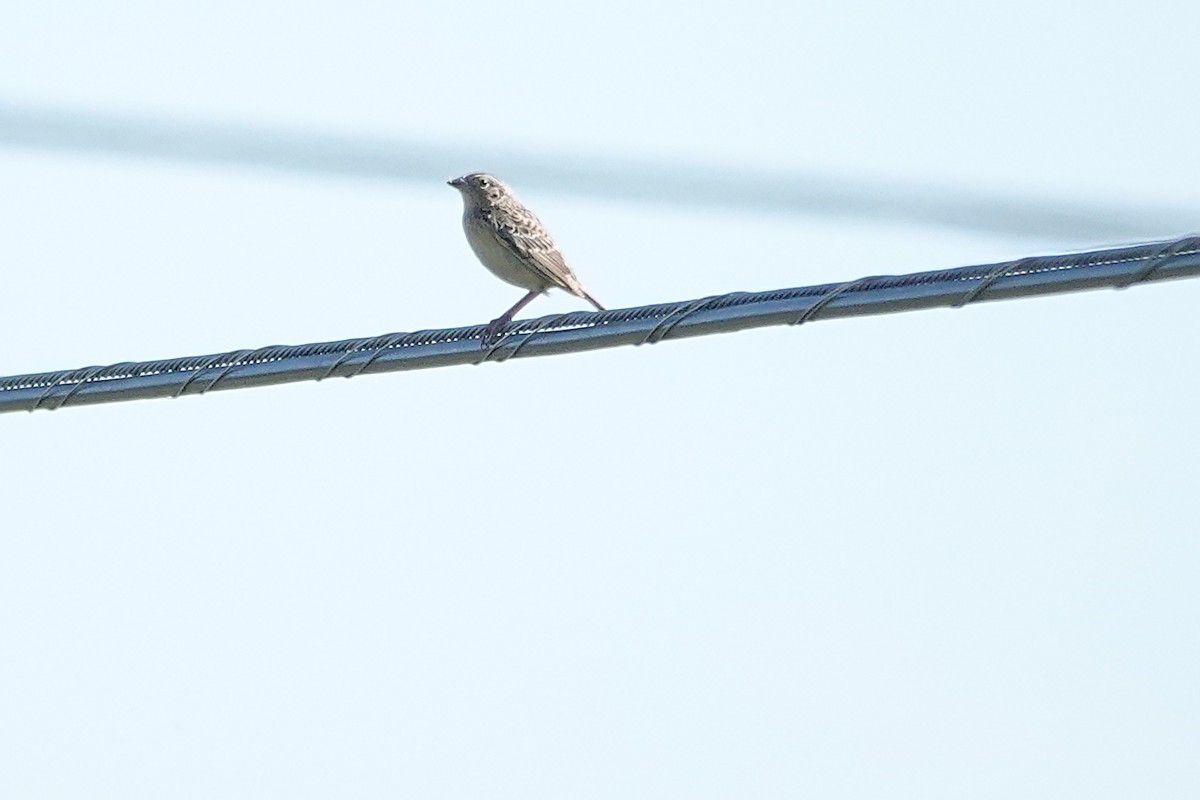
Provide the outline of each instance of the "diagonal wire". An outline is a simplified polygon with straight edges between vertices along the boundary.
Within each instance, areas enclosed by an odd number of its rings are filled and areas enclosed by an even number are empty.
[[[1021,258],[1010,262],[891,276],[870,276],[840,283],[752,293],[738,292],[692,300],[597,312],[576,312],[511,323],[499,341],[486,347],[481,344],[488,327],[477,325],[291,346],[277,345],[218,354],[110,365],[0,378],[0,412],[45,409],[155,397],[170,397],[299,381],[466,364],[560,354],[776,325],[794,325],[817,320],[890,313],[936,307],[960,307],[969,303],[1098,288],[1123,288],[1136,283],[1200,276],[1200,235],[1166,241],[1072,254]]]
[[[0,146],[107,154],[199,164],[260,168],[295,173],[344,176],[375,181],[416,182],[427,185],[476,168],[497,172],[527,188],[679,206],[729,208],[769,213],[821,215],[893,220],[1016,235],[1084,241],[1126,241],[1166,235],[1194,224],[1195,213],[1189,209],[1145,208],[1011,196],[882,181],[859,180],[788,169],[752,170],[709,164],[614,158],[591,153],[542,154],[525,150],[444,145],[417,139],[391,139],[326,134],[289,129],[96,113],[78,109],[59,109],[0,100]]]

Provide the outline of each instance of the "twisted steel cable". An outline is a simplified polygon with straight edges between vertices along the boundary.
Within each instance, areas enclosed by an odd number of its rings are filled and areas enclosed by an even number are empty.
[[[484,347],[485,324],[300,345],[276,345],[217,354],[118,364],[0,378],[0,412],[44,409],[146,398],[169,397],[301,381],[560,354],[777,325],[796,325],[818,320],[891,313],[937,307],[960,307],[971,303],[1098,288],[1124,288],[1138,283],[1200,276],[1200,236],[1073,254],[1021,258],[1010,262],[899,275],[869,276],[841,283],[749,293],[737,292],[692,300],[597,312],[575,312],[512,323],[498,342]]]

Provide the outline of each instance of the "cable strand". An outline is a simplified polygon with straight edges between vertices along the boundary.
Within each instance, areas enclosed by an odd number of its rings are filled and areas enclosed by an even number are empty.
[[[288,346],[279,345],[214,354],[0,377],[0,412],[42,409],[152,397],[168,397],[305,380],[321,380],[348,369],[346,377],[381,372],[478,363],[571,352],[776,325],[796,325],[811,321],[940,307],[962,307],[971,303],[1096,288],[1121,288],[1153,281],[1200,276],[1200,235],[1083,253],[1030,257],[1002,263],[897,275],[875,275],[839,283],[755,292],[736,292],[690,300],[598,312],[580,311],[514,322],[497,343],[482,345],[487,326],[475,325]]]

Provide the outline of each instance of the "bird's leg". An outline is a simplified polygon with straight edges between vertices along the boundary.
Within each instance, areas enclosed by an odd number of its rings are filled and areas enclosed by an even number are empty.
[[[484,346],[493,343],[506,325],[511,322],[516,313],[522,309],[542,292],[538,290],[531,290],[507,311],[499,317],[491,321],[485,331],[482,341]]]

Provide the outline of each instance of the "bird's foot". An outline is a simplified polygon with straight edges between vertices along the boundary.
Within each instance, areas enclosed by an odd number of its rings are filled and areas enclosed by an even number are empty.
[[[511,320],[511,317],[502,316],[491,321],[487,327],[481,339],[481,346],[485,348],[490,347],[499,342],[503,337],[504,330]]]

